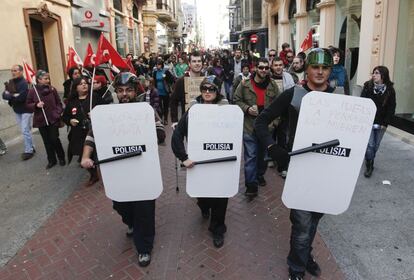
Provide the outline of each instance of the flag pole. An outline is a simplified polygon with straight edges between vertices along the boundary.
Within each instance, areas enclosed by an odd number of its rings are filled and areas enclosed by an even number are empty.
[[[90,112],[92,111],[92,107],[93,93],[93,86],[94,82],[95,74],[96,67],[94,66],[92,78],[91,84],[90,95],[90,109],[89,113]]]
[[[33,88],[36,94],[39,101],[40,103],[41,101],[40,97],[36,88],[36,85],[32,83]],[[42,110],[42,112],[46,122],[46,125],[49,126],[49,123],[45,113],[45,111],[43,107],[41,108]]]

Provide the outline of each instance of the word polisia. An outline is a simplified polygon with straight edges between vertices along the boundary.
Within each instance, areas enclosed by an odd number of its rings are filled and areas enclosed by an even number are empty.
[[[145,152],[146,150],[146,146],[144,145],[132,145],[130,146],[118,146],[112,147],[113,152],[115,155],[119,155],[128,153],[139,152],[137,151]]]
[[[203,146],[203,150],[233,150],[233,144],[231,143],[204,143]]]
[[[337,146],[338,147],[334,147],[326,148],[314,151],[315,153],[319,153],[329,155],[344,157],[349,157],[350,155],[351,149]],[[315,145],[314,143],[313,145]]]

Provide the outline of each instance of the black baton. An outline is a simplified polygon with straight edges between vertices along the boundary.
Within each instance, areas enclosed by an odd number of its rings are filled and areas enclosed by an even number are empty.
[[[94,164],[97,165],[110,162],[116,161],[133,157],[138,156],[142,154],[142,151],[136,151],[134,152],[122,154],[118,156],[113,157],[101,160],[96,161]]]
[[[192,162],[194,163],[194,165],[204,164],[213,163],[224,162],[231,161],[235,161],[237,160],[237,156],[230,156],[226,157],[212,159],[199,161]],[[185,167],[184,164],[179,165],[182,167]]]
[[[290,152],[288,153],[290,157],[291,156],[297,155],[309,152],[313,152],[321,149],[333,147],[340,145],[340,143],[338,139],[336,139],[322,143],[313,145],[305,148]]]

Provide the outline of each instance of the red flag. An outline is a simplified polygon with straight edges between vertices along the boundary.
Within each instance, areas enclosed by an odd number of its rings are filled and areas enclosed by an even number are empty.
[[[129,68],[128,67],[129,71],[130,72],[136,75],[136,72],[132,64],[132,62],[130,58],[129,59],[125,59],[125,61]]]
[[[108,63],[113,65],[121,69],[129,69],[129,67],[125,62],[120,55],[113,47],[110,43],[104,36],[105,35],[101,34],[98,44],[98,49],[97,49],[95,61],[96,65],[99,65],[104,63]]]
[[[302,43],[300,47],[299,52],[303,52],[311,48],[312,48],[313,44],[312,40],[313,30],[314,29],[310,29],[310,30]]]
[[[75,50],[71,47],[69,47],[68,56],[68,60],[66,70],[67,74],[71,68],[76,68],[83,65],[82,59],[80,57]]]
[[[30,83],[36,84],[35,73],[33,69],[24,61],[23,63],[24,73],[27,81]]]
[[[94,54],[90,43],[88,43],[88,45],[85,58],[83,62],[83,66],[86,68],[93,68],[95,65],[95,61],[96,55]]]

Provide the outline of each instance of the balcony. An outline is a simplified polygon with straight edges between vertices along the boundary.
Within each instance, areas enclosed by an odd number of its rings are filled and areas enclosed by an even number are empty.
[[[156,5],[158,18],[161,22],[168,24],[169,22],[173,20],[172,15],[172,10],[170,6],[168,4],[157,1]]]

